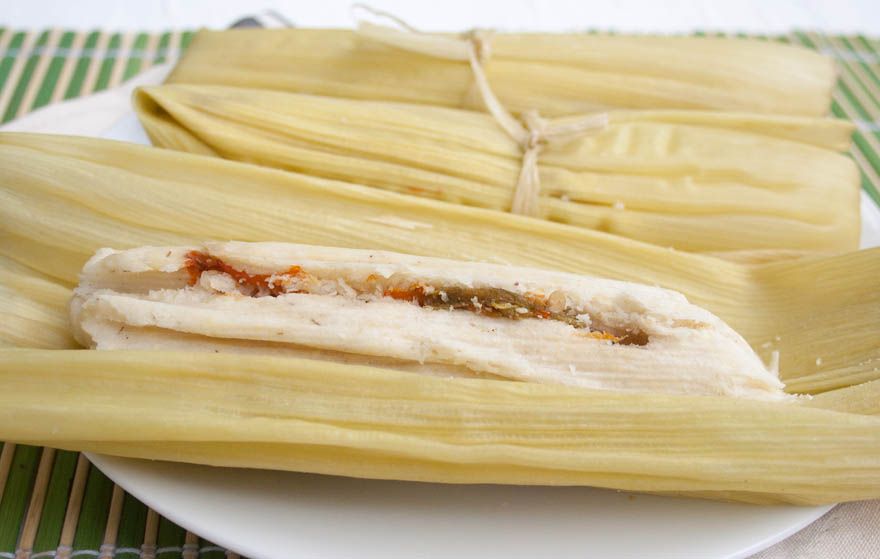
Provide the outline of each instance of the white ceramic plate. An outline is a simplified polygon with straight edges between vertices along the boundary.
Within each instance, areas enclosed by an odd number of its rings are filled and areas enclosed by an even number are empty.
[[[122,487],[166,517],[209,540],[255,559],[286,559],[291,557],[434,558],[472,557],[535,558],[595,557],[599,558],[670,557],[721,558],[746,557],[805,527],[832,507],[809,508],[790,506],[765,507],[690,499],[677,499],[576,487],[533,487],[494,485],[452,485],[369,480],[283,472],[224,468],[89,455],[93,463]]]
[[[118,484],[168,518],[207,539],[255,559],[283,559],[289,557],[466,557],[475,555],[508,558],[559,557],[683,557],[724,558],[747,557],[791,535],[826,513],[831,507],[758,506],[629,494],[591,488],[530,487],[479,485],[465,486],[369,480],[280,472],[222,468],[91,455],[92,462]],[[880,210],[863,194],[863,247],[880,244]],[[122,118],[104,137],[143,143],[148,142],[133,113]]]
[[[191,531],[254,559],[285,559],[291,557],[439,557],[474,556],[514,558],[521,557],[683,557],[724,558],[747,557],[796,532],[822,515],[832,507],[756,506],[630,494],[590,488],[527,487],[496,485],[452,485],[366,480],[282,472],[223,468],[90,455],[92,462],[119,485],[163,515]],[[78,118],[85,134],[143,143],[149,143],[127,104],[130,86],[121,92],[106,92],[107,98],[67,102],[44,110],[6,127],[20,130],[78,132],[63,124]],[[862,193],[863,247],[880,245],[880,209]],[[160,83],[165,73],[159,67],[152,74],[137,78],[141,84]],[[93,124],[103,118],[114,125],[97,133]]]

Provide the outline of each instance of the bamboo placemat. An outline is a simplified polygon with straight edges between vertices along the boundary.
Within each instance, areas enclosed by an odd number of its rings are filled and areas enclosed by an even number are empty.
[[[166,559],[238,559],[238,555],[208,542],[160,516],[114,484],[79,453],[0,442],[0,559],[70,558],[75,557]],[[150,67],[178,55],[189,44],[193,32],[137,33],[78,32],[55,29],[39,31],[19,31],[0,28],[0,124],[52,103],[113,87]],[[809,32],[796,32],[786,36],[752,38],[798,44],[824,52],[837,61],[841,77],[833,94],[832,115],[854,121],[858,125],[851,152],[862,171],[862,186],[869,196],[880,206],[880,41],[858,36],[833,36]]]

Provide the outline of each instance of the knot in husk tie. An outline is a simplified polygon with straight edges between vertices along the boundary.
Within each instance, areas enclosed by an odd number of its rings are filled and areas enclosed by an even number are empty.
[[[541,184],[538,169],[538,156],[544,145],[555,142],[567,142],[604,130],[608,124],[607,114],[599,113],[565,124],[552,126],[534,110],[524,112],[521,121],[514,117],[501,103],[491,89],[484,67],[492,55],[491,43],[495,33],[490,30],[474,29],[456,36],[430,34],[419,31],[394,15],[357,3],[354,8],[362,9],[376,16],[389,19],[398,25],[401,29],[359,21],[357,31],[361,36],[393,47],[442,59],[467,61],[471,67],[475,88],[484,106],[503,130],[518,144],[523,154],[520,173],[513,195],[510,212],[534,217],[538,216]]]

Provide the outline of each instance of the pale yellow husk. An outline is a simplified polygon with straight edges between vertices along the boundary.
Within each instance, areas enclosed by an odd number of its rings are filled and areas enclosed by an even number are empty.
[[[0,256],[0,347],[30,347],[52,349],[79,348],[71,333],[68,317],[63,311],[71,297],[70,288],[13,260],[6,256]]]
[[[859,239],[859,173],[853,161],[835,150],[846,150],[853,124],[840,120],[691,111],[611,111],[607,130],[572,142],[547,145],[539,155],[540,198],[536,217],[612,233],[681,250],[718,253],[738,259],[747,250],[784,257],[790,252],[855,250]],[[489,115],[477,112],[402,103],[361,101],[264,90],[213,86],[175,85],[141,89],[135,97],[135,108],[154,145],[195,153],[209,154],[466,205],[509,211],[522,162],[522,150]],[[577,117],[550,122],[551,126]]]
[[[580,34],[528,34],[496,33],[490,41],[491,56],[485,66],[488,81],[503,105],[516,114],[535,109],[545,116],[561,116],[612,108],[663,108],[728,110],[818,116],[828,113],[835,74],[831,60],[813,51],[773,42],[713,37],[664,37]],[[467,108],[482,108],[478,94],[474,96],[472,70],[466,61],[445,60],[390,47],[347,30],[315,29],[199,31],[168,80],[172,83],[203,83],[265,88],[362,99],[389,100]]]
[[[465,483],[588,485],[638,491],[691,493],[744,501],[818,504],[880,496],[880,418],[822,410],[793,403],[762,403],[715,397],[632,395],[492,380],[431,378],[385,370],[276,357],[185,353],[0,350],[0,438],[140,457],[193,461],[200,463],[298,470],[363,477]]]
[[[811,406],[857,414],[870,415],[880,415],[880,379],[848,387],[831,390],[818,395],[804,403]]]
[[[602,393],[510,382],[428,378],[388,371],[266,357],[168,353],[3,350],[0,354],[0,439],[119,454],[214,464],[276,468],[372,477],[461,482],[577,484],[760,502],[824,503],[877,497],[880,484],[880,429],[870,395],[874,394],[880,335],[880,260],[877,249],[758,265],[740,264],[666,249],[584,229],[215,159],[101,140],[4,133],[0,137],[0,255],[4,278],[25,277],[24,283],[4,282],[28,312],[44,304],[40,324],[57,325],[65,314],[62,302],[83,263],[97,248],[191,243],[206,239],[279,240],[521,264],[661,285],[677,289],[739,330],[765,358],[780,350],[782,378],[799,392],[825,392],[811,401],[766,404],[714,398]],[[66,347],[64,338],[35,327],[30,342],[7,329],[0,331],[5,346]],[[22,313],[4,306],[4,320]]]

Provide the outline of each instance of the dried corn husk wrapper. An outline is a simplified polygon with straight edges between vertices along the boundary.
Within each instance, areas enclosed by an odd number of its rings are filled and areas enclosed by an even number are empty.
[[[772,404],[713,397],[623,394],[503,381],[426,377],[380,369],[268,356],[221,355],[177,352],[0,350],[0,436],[9,439],[128,456],[223,465],[297,470],[362,477],[443,482],[585,485],[766,503],[818,504],[880,496],[880,421],[879,417],[835,412],[792,403]]]
[[[789,257],[791,252],[855,250],[859,240],[859,174],[853,160],[835,151],[847,149],[852,123],[829,119],[690,111],[611,111],[608,129],[578,140],[545,146],[539,156],[540,197],[536,217],[607,232],[686,251],[724,253],[731,258],[742,258],[742,251],[777,251],[767,258]],[[134,102],[140,119],[155,145],[195,153],[204,153],[466,205],[509,211],[522,160],[520,148],[488,114],[422,105],[341,99],[263,90],[204,85],[174,85],[139,89]],[[577,116],[550,123],[565,123]]]
[[[60,297],[45,294],[44,283],[66,292],[85,260],[99,247],[184,244],[206,239],[280,240],[522,264],[660,285],[677,289],[739,330],[765,358],[775,349],[781,352],[781,375],[792,391],[818,393],[813,400],[767,403],[708,397],[623,394],[500,381],[428,378],[385,370],[264,356],[5,349],[0,352],[0,438],[122,455],[213,464],[288,469],[368,477],[459,482],[576,484],[757,502],[825,503],[880,496],[880,427],[876,396],[880,302],[878,250],[749,266],[676,251],[574,227],[233,162],[103,140],[23,134],[1,134],[0,143],[0,265],[6,276],[19,274],[25,279],[9,288],[26,310],[38,302],[64,316]],[[64,347],[64,342],[35,329],[31,343],[0,329],[5,346]],[[13,322],[23,311],[3,306],[0,319]],[[54,325],[51,311],[41,320]]]
[[[535,109],[545,116],[562,116],[612,108],[710,109],[818,116],[828,113],[835,74],[830,59],[805,49],[773,42],[711,37],[663,37],[581,34],[533,34],[495,33],[489,41],[490,57],[483,63],[490,84],[503,105],[515,114]],[[314,29],[246,29],[225,31],[200,31],[180,60],[168,83],[197,83],[255,87],[361,99],[402,101],[462,108],[482,108],[480,96],[474,94],[471,69],[467,61],[445,60],[392,47],[350,30]]]
[[[31,347],[51,349],[80,347],[72,337],[68,316],[60,311],[66,307],[71,295],[71,286],[33,270],[6,256],[0,256],[0,329],[0,348],[17,347]],[[14,242],[4,235],[3,244]]]

